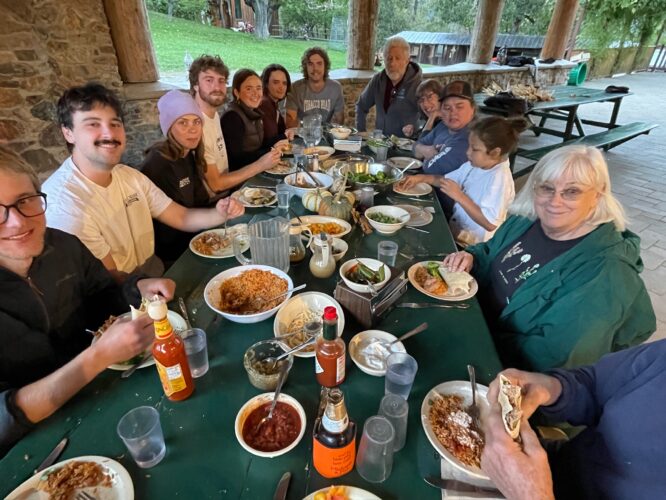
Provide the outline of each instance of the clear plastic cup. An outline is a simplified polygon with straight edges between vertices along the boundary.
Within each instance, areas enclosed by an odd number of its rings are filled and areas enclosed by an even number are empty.
[[[418,368],[418,364],[412,356],[406,353],[397,352],[391,354],[386,361],[387,369],[385,377],[385,394],[395,394],[407,400]]]
[[[388,150],[388,146],[375,146],[376,151],[375,152],[375,158],[376,162],[382,162],[387,160]]]
[[[192,328],[182,332],[181,335],[187,356],[191,374],[194,379],[202,376],[209,370],[209,364],[207,350],[207,343],[206,334],[204,330],[197,328]]]
[[[359,475],[369,482],[382,482],[389,477],[392,469],[393,459],[393,452],[394,430],[392,425],[385,417],[379,416],[374,416],[367,419],[364,425],[362,438],[359,447],[356,462],[356,468]]]
[[[408,402],[400,396],[393,394],[387,394],[381,400],[379,408],[379,415],[384,417],[392,424],[395,433],[394,442],[394,452],[398,451],[404,447],[406,439],[409,407]]]
[[[399,245],[393,241],[385,240],[379,242],[377,248],[378,255],[377,259],[386,264],[390,266],[395,266],[395,263],[399,247]]]
[[[120,420],[117,426],[117,433],[124,443],[132,457],[140,468],[149,468],[155,466],[165,457],[166,449],[158,411],[154,408],[149,406],[142,406],[133,409],[126,413]]]
[[[291,189],[286,183],[282,182],[276,186],[276,191],[278,203],[278,208],[284,210],[289,210],[289,203],[291,195]]]

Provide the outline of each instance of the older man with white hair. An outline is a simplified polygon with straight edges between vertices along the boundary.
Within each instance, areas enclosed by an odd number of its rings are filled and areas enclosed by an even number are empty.
[[[376,118],[375,127],[382,130],[387,135],[395,135],[404,138],[403,127],[407,125],[416,126],[419,112],[416,95],[416,90],[421,81],[422,71],[418,64],[410,61],[410,47],[407,41],[401,37],[395,36],[387,39],[383,49],[385,69],[374,76],[363,91],[356,104],[356,125],[359,131],[366,131],[366,117],[372,107],[376,106]]]

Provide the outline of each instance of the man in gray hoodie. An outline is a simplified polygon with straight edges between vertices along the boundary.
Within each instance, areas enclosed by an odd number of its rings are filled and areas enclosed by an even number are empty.
[[[421,81],[422,73],[418,64],[410,61],[410,46],[405,39],[396,36],[387,39],[383,51],[385,69],[379,73],[375,74],[363,91],[356,104],[356,125],[359,131],[366,131],[366,116],[374,105],[376,109],[376,119],[375,128],[381,129],[386,136],[394,135],[404,138],[403,127],[407,125],[416,125],[419,112],[416,95],[416,90]]]

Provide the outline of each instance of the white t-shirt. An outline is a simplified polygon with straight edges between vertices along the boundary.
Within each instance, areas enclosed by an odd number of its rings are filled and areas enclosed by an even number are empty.
[[[80,172],[70,157],[44,183],[43,190],[47,195],[47,226],[65,231],[78,237],[99,260],[110,253],[119,271],[132,272],[154,254],[154,235],[152,217],[158,217],[173,201],[142,173],[135,169],[121,164],[115,166],[112,171],[112,182],[106,187],[97,185]]]
[[[488,221],[498,228],[506,218],[508,207],[515,197],[515,189],[510,167],[509,159],[489,169],[473,167],[469,161],[465,163],[455,170],[445,175],[446,178],[454,181],[459,184],[463,192],[477,204]],[[474,221],[457,202],[453,209],[450,226],[456,241],[465,245],[473,244],[486,241],[492,237],[495,231],[488,231]]]
[[[226,147],[221,127],[220,118],[217,110],[211,119],[202,111],[203,119],[203,128],[204,156],[207,165],[215,164],[220,174],[228,172],[229,168]],[[219,194],[210,188],[204,177],[204,185],[211,199],[217,198]]]

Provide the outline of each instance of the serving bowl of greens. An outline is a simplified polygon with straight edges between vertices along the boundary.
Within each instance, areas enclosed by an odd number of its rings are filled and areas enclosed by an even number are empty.
[[[365,215],[372,227],[378,232],[385,235],[390,235],[395,233],[407,224],[410,219],[409,212],[397,206],[382,205],[378,205],[369,208],[365,211]]]
[[[356,258],[347,261],[340,266],[339,274],[347,286],[354,291],[361,293],[371,293],[371,285],[375,291],[380,289],[389,281],[391,274],[389,267],[379,260],[368,258]]]
[[[352,184],[352,189],[360,189],[364,187],[372,187],[375,191],[382,192],[386,191],[396,182],[403,178],[403,174],[399,169],[392,166],[379,163],[370,163],[357,162],[349,164],[340,171],[343,176],[345,172],[349,172],[348,178],[348,182]]]

